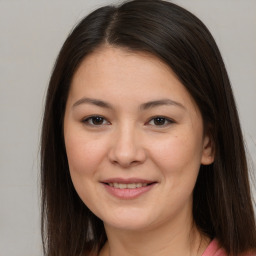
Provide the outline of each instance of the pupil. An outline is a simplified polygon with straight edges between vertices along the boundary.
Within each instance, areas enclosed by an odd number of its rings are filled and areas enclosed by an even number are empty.
[[[165,118],[159,117],[154,119],[154,124],[157,125],[163,125],[165,122]]]
[[[103,118],[101,117],[93,117],[92,121],[94,125],[101,125],[103,122]]]

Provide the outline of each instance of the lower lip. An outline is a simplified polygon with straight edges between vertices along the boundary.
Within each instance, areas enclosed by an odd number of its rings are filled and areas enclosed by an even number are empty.
[[[107,191],[112,195],[120,199],[134,199],[149,191],[153,188],[156,183],[153,183],[144,187],[141,187],[132,189],[126,188],[128,189],[121,189],[109,186],[110,185],[104,184],[103,184]]]

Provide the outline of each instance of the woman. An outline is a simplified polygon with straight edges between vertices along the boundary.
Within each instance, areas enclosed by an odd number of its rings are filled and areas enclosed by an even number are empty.
[[[43,123],[41,153],[42,187],[42,229],[45,255],[51,255],[205,255],[255,255],[256,245],[256,229],[245,154],[241,130],[229,80],[220,53],[209,31],[195,16],[177,5],[163,1],[139,0],[127,2],[117,7],[107,6],[96,10],[81,21],[68,37],[61,50],[55,65],[48,89]]]

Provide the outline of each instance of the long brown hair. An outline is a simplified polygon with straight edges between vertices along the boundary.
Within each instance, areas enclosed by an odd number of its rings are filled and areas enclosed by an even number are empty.
[[[104,44],[125,48],[133,51],[146,52],[153,54],[169,65],[195,100],[202,114],[205,128],[212,136],[215,147],[215,162],[208,166],[201,166],[197,182],[194,190],[193,215],[197,227],[211,238],[216,237],[229,254],[236,255],[243,252],[256,249],[256,234],[255,221],[249,184],[248,171],[242,135],[235,103],[227,73],[222,58],[214,40],[210,33],[203,23],[191,13],[176,5],[168,2],[156,0],[136,0],[127,2],[118,6],[107,6],[98,9],[83,19],[74,29],[68,37],[63,46],[56,61],[50,81],[46,99],[41,141],[41,171],[42,193],[42,235],[45,255],[52,256],[59,255],[63,256],[80,255],[86,252],[99,251],[107,239],[103,224],[84,204],[76,193],[70,177],[63,136],[63,120],[66,102],[72,77],[83,59],[97,48]]]

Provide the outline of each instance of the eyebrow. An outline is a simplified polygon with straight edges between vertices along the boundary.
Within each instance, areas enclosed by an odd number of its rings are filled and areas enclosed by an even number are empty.
[[[170,99],[162,99],[160,100],[150,101],[145,103],[140,106],[140,109],[145,110],[149,109],[150,108],[156,107],[164,105],[170,105],[179,107],[185,109],[184,105],[183,105],[180,103]]]
[[[152,108],[165,105],[170,105],[179,107],[185,109],[184,105],[183,105],[180,103],[170,99],[160,99],[162,100],[157,100],[151,101],[141,104],[139,108],[142,110],[146,110]],[[109,109],[113,109],[113,106],[110,104],[101,100],[97,99],[90,98],[84,97],[86,98],[82,98],[75,102],[72,107],[73,108],[82,104],[90,104],[95,105],[100,107]]]
[[[81,99],[75,102],[72,107],[73,107],[73,108],[82,104],[90,104],[98,106],[103,108],[107,108],[111,109],[113,108],[110,104],[105,102],[101,100],[90,98],[81,98]]]

